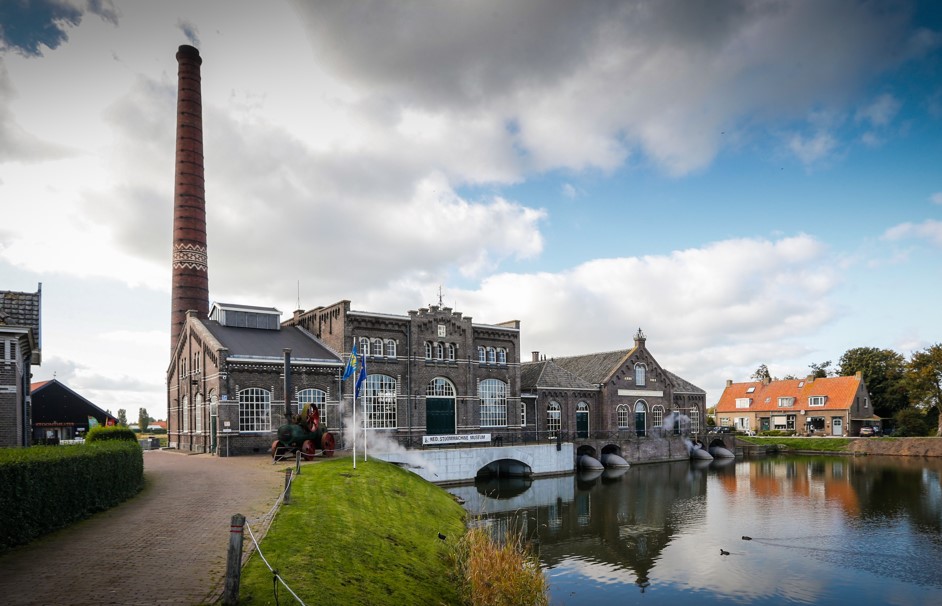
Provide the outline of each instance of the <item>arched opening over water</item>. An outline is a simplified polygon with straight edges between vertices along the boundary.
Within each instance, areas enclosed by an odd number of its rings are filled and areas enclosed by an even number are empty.
[[[488,478],[492,477],[496,478],[513,477],[530,477],[532,474],[532,469],[528,464],[516,459],[505,458],[493,461],[482,467],[476,472],[476,478]]]

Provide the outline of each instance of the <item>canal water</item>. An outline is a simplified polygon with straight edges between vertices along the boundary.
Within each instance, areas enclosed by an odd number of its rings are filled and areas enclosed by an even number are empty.
[[[628,469],[532,480],[511,480],[448,488],[465,501],[465,508],[499,533],[508,530],[522,533],[536,548],[549,583],[552,605],[637,604],[707,606],[724,604],[905,605],[942,605],[942,460],[907,457],[778,456],[765,458],[633,465]]]

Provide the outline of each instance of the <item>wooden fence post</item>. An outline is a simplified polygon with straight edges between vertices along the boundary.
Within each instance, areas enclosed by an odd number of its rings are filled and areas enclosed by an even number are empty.
[[[238,604],[242,557],[245,517],[240,514],[234,514],[231,519],[230,530],[230,538],[227,557],[227,565],[224,589],[222,602],[226,606],[234,606]]]
[[[292,470],[291,468],[286,468],[285,473],[285,490],[284,503],[286,504],[290,503],[291,484]]]

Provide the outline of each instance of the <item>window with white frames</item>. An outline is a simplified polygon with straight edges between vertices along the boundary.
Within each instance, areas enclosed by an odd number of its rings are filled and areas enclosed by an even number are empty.
[[[556,401],[551,401],[547,407],[547,427],[549,438],[554,439],[560,431],[561,425],[561,411],[560,406]]]
[[[366,422],[368,428],[397,428],[397,383],[394,378],[386,375],[375,374],[368,375],[364,383],[362,395],[366,412]]]
[[[318,410],[321,426],[325,428],[329,426],[327,417],[326,400],[326,392],[319,389],[308,388],[301,390],[297,393],[298,409],[302,414],[302,418],[306,418],[304,411],[305,407],[310,406],[316,406]]]
[[[521,401],[520,404],[520,421],[521,427],[526,427],[526,406],[525,402]]]
[[[189,416],[189,403],[188,396],[183,396],[181,405],[182,409],[181,411],[182,419],[182,433],[189,433],[190,429]],[[146,432],[146,427],[141,427],[141,432]]]
[[[825,406],[825,396],[810,396],[808,399],[808,406]]]
[[[657,428],[662,428],[664,420],[664,407],[660,404],[652,406],[652,427]]]
[[[360,349],[359,354],[365,356],[370,355],[370,339],[363,336],[360,340]]]
[[[388,339],[385,343],[386,347],[386,356],[390,358],[397,358],[397,350],[396,341],[392,339]]]
[[[194,407],[195,433],[202,434],[203,430],[203,405],[204,401],[201,393],[197,393],[194,399]]]
[[[454,343],[448,343],[446,346],[446,358],[450,361],[454,361],[456,357],[456,349]]]
[[[639,363],[635,365],[635,382],[636,386],[646,386],[646,367],[643,363]]]
[[[428,360],[432,359],[432,344],[429,342],[425,342],[424,346],[425,352],[425,359]]]
[[[441,343],[435,343],[435,358],[439,360],[444,359],[444,345]]]
[[[507,400],[506,396],[507,386],[504,382],[496,379],[489,379],[479,382],[478,395],[480,403],[480,427],[507,427]]]
[[[372,355],[378,357],[383,355],[384,351],[384,343],[382,339],[378,338],[373,339],[372,346]]]
[[[616,409],[617,423],[619,429],[630,429],[630,410],[627,404],[619,404]]]
[[[737,398],[735,401],[736,408],[749,408],[750,404],[751,404],[752,400],[751,398]]]
[[[690,425],[690,433],[699,433],[700,429],[700,418],[699,409],[695,406],[690,409],[689,413]]]
[[[795,397],[778,397],[778,407],[793,407],[795,402]]]
[[[259,388],[247,388],[239,392],[239,432],[259,432],[271,430],[271,395],[269,391]]]
[[[485,348],[481,346],[480,346],[478,347],[477,348],[478,356],[478,360],[481,364],[486,362],[486,357]]]
[[[497,348],[497,364],[507,364],[507,351],[503,348]]]
[[[496,350],[492,347],[487,347],[487,362],[492,364],[496,362]]]

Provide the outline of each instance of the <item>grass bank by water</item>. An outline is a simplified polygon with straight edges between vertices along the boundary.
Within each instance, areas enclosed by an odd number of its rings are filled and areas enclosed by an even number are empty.
[[[354,471],[351,458],[345,457],[304,465],[293,483],[290,504],[282,506],[261,545],[262,554],[306,605],[461,604],[461,585],[451,558],[456,543],[464,534],[465,511],[448,493],[410,472],[381,461],[358,462]],[[272,573],[258,555],[254,553],[242,573],[240,602],[244,604],[275,604]],[[278,586],[279,604],[296,603],[284,587]]]
[[[790,450],[799,450],[823,452],[844,452],[853,440],[849,438],[831,437],[759,437],[737,436],[737,441],[764,446],[783,446]]]

